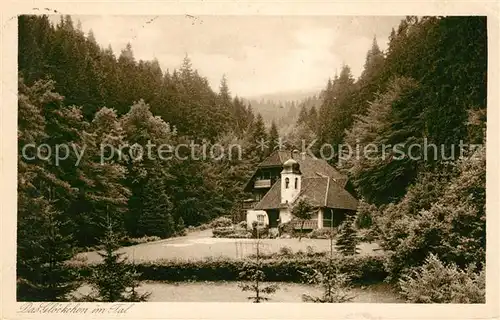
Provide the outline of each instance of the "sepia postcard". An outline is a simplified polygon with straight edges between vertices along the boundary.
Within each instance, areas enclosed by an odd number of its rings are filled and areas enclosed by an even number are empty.
[[[239,2],[18,2],[2,5],[2,93],[1,126],[2,238],[1,301],[2,319],[116,318],[145,319],[498,319],[498,231],[499,69],[499,4],[494,2]]]

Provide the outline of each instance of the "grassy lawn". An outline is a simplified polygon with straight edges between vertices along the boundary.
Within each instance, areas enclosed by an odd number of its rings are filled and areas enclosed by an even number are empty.
[[[247,297],[251,294],[247,292],[242,292],[237,282],[188,282],[174,283],[152,282],[143,282],[138,291],[143,292],[152,292],[148,302],[244,302],[248,301]],[[354,288],[353,292],[355,299],[351,302],[364,303],[400,303],[405,302],[398,297],[391,287],[386,284],[379,284],[363,288]],[[320,295],[322,291],[318,288],[310,285],[291,283],[278,283],[280,289],[274,294],[267,297],[271,298],[270,302],[302,302],[302,294]],[[89,287],[81,287],[78,292],[85,294],[89,292]]]
[[[183,237],[169,239],[146,243],[122,248],[120,251],[125,253],[129,259],[137,262],[144,261],[153,261],[159,259],[199,259],[207,257],[218,257],[223,256],[233,258],[242,258],[251,254],[255,253],[255,239],[238,239],[212,238],[211,230],[204,231],[194,232]],[[304,238],[300,241],[297,239],[260,239],[260,247],[262,252],[277,252],[283,247],[289,247],[295,252],[301,250],[305,252],[309,246],[315,251],[329,251],[330,242],[326,239],[310,239]],[[358,246],[362,255],[377,255],[382,254],[377,244],[373,243],[362,243]],[[77,255],[90,263],[100,261],[100,258],[96,252],[88,252]]]

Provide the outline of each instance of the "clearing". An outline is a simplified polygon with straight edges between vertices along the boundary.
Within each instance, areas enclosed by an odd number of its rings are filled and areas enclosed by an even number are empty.
[[[133,261],[138,262],[154,261],[160,259],[200,259],[208,257],[218,257],[243,258],[251,254],[255,253],[255,239],[242,239],[212,238],[212,231],[210,230],[192,232],[186,236],[161,240],[122,248],[118,251],[125,253],[128,258]],[[300,241],[295,238],[291,239],[261,239],[260,244],[261,252],[268,253],[273,252],[277,252],[283,247],[289,247],[295,252],[301,250],[305,252],[309,245],[315,252],[325,251],[329,251],[330,243],[329,239],[310,239],[304,238]],[[362,255],[378,255],[383,254],[378,245],[374,243],[362,243],[358,246]],[[78,254],[76,257],[86,259],[87,264],[100,261],[100,256],[95,252],[87,252]]]

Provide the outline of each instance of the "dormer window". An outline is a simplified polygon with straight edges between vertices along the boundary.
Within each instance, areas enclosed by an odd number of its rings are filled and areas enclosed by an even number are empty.
[[[298,178],[295,178],[295,189],[299,188],[298,187]]]
[[[289,180],[288,176],[285,180],[285,188],[288,189],[289,187]]]

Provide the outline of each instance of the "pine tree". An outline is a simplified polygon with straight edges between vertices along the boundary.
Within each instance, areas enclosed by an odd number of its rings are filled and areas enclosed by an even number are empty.
[[[346,216],[345,220],[340,227],[338,237],[336,243],[336,249],[344,255],[353,255],[358,253],[357,245],[359,241],[356,230],[354,228],[354,222],[355,216]]]
[[[278,130],[275,122],[273,121],[272,121],[269,133],[269,148],[270,152],[272,152],[278,148],[280,140],[279,142],[279,138],[280,139]]]
[[[303,104],[300,110],[297,121],[297,125],[299,125],[303,123],[306,123],[308,118],[308,112],[305,104]]]
[[[330,258],[330,261],[324,270],[314,270],[312,275],[306,275],[309,283],[319,286],[323,291],[321,296],[316,296],[308,294],[303,294],[302,298],[304,302],[325,303],[343,303],[352,301],[355,297],[352,292],[349,275],[341,272],[338,267],[334,266]]]
[[[120,237],[113,230],[113,222],[107,217],[107,230],[101,242],[103,246],[103,252],[98,252],[103,259],[102,263],[93,268],[90,283],[93,288],[93,292],[84,298],[89,301],[116,302],[137,302],[146,301],[150,293],[139,294],[136,290],[139,285],[139,275],[134,269],[133,265],[129,264],[126,258],[123,258],[123,253],[115,252],[119,247],[119,241]]]
[[[307,124],[311,130],[316,130],[318,123],[318,112],[315,105],[313,105],[309,111],[309,113],[307,119]]]
[[[270,299],[266,295],[272,294],[276,292],[279,288],[277,284],[265,285],[263,283],[265,280],[265,274],[263,270],[262,261],[260,255],[260,239],[258,230],[258,226],[254,226],[254,231],[256,232],[257,238],[255,245],[256,251],[255,260],[245,261],[242,272],[240,272],[239,277],[247,281],[238,284],[242,291],[249,291],[255,294],[247,298],[255,303],[260,303],[263,301],[267,301]]]
[[[17,256],[17,300],[22,301],[67,301],[71,299],[70,294],[79,286],[77,274],[65,263],[74,256],[74,243],[71,236],[64,235],[63,229],[67,228],[61,213],[54,208],[52,198],[54,193],[50,187],[41,186],[37,189],[42,193],[37,196],[29,196],[24,190],[20,190],[18,198]]]
[[[172,204],[169,197],[166,193],[167,191],[161,177],[151,177],[145,186],[142,210],[138,223],[139,235],[157,236],[162,238],[166,238],[173,235],[176,230],[176,225],[172,215]]]
[[[268,155],[269,142],[265,127],[264,121],[262,116],[259,112],[253,124],[249,138],[250,142],[249,148],[250,147],[249,153],[253,161],[260,162]]]
[[[328,260],[326,266],[323,268],[314,269],[312,274],[305,273],[303,274],[309,283],[319,286],[323,291],[321,296],[316,296],[308,294],[303,294],[302,298],[304,302],[325,303],[342,303],[352,301],[355,297],[352,293],[350,282],[350,276],[347,274],[340,271],[338,266],[334,265],[333,254],[334,256],[334,244],[333,239],[334,235],[333,228],[333,224],[331,222],[329,235],[330,249]],[[331,210],[331,221],[333,222],[333,210]]]

